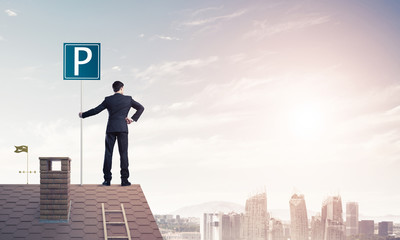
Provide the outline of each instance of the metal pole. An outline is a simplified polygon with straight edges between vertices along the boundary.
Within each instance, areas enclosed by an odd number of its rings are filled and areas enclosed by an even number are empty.
[[[80,122],[80,185],[82,185],[83,161],[83,130],[82,126],[83,124],[83,120],[81,117]],[[82,112],[83,106],[83,80],[81,80],[81,105],[80,112]]]
[[[27,152],[27,184],[29,184],[28,179],[28,168],[29,170],[28,161],[28,150]]]

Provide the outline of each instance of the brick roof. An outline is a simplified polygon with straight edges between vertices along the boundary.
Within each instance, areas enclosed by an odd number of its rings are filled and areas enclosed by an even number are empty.
[[[120,210],[120,204],[123,203],[132,239],[143,240],[163,240],[157,225],[140,185],[136,184],[126,187],[122,187],[119,185],[104,186],[100,185],[70,185],[70,198],[72,203],[69,223],[44,223],[39,220],[40,212],[40,185],[24,185],[4,184],[0,186],[0,240],[13,239],[98,239],[104,239],[104,233],[101,203],[105,203],[104,205],[106,210]],[[126,235],[126,231],[125,226],[112,225],[108,225],[108,235],[119,236]],[[108,221],[123,221],[121,214],[106,214]]]

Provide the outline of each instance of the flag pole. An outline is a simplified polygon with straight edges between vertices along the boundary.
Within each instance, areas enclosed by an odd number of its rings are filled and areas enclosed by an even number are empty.
[[[29,160],[28,155],[28,150],[27,152],[27,184],[29,184],[28,180],[28,176],[29,164],[28,166],[29,163],[28,158]]]
[[[83,120],[84,119],[80,118],[80,185],[82,185],[82,181],[83,163],[83,127]],[[80,112],[84,111],[83,110],[83,80],[81,80],[81,105]]]

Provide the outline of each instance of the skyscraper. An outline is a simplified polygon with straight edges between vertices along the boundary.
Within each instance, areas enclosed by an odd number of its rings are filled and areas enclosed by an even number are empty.
[[[231,239],[229,240],[240,240],[241,238],[241,231],[242,220],[243,214],[232,213],[230,214],[231,228]]]
[[[231,225],[230,216],[227,214],[219,213],[219,239],[222,240],[231,240],[231,231],[232,229]]]
[[[243,228],[243,238],[247,240],[267,240],[268,226],[269,217],[267,211],[267,199],[266,192],[258,194],[253,196],[246,200],[245,210],[245,214]]]
[[[320,215],[318,214],[317,216],[313,216],[311,222],[311,240],[323,240],[324,236],[324,232],[322,220]]]
[[[294,194],[291,198],[289,202],[290,207],[291,227],[291,240],[308,240],[308,222],[306,206],[304,197],[305,196],[301,195]]]
[[[356,202],[348,202],[346,205],[346,236],[353,236],[358,234],[358,220],[359,212],[358,203]]]
[[[322,209],[322,220],[324,232],[324,240],[345,240],[345,227],[343,223],[342,208],[342,202],[340,196],[331,196],[326,199],[323,204]]]
[[[380,222],[378,224],[378,235],[381,236],[385,237],[390,235],[393,234],[393,222],[386,222],[388,221]]]
[[[359,222],[359,231],[360,239],[369,239],[373,237],[374,233],[374,220],[363,220]]]
[[[271,240],[285,240],[284,235],[284,231],[283,226],[281,221],[273,218],[271,218],[269,225],[270,229],[269,230],[269,235],[268,239]]]
[[[233,213],[225,214],[220,212],[218,213],[204,213],[203,218],[203,224],[202,222],[203,231],[202,240],[240,240],[241,238],[240,232],[242,223],[242,214]]]
[[[219,221],[218,214],[216,213],[204,213],[203,218],[203,240],[221,240],[219,237]]]

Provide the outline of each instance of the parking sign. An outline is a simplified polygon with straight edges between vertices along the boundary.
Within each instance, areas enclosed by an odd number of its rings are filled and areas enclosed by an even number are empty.
[[[63,52],[64,54],[63,61],[64,71],[63,69],[64,80],[100,80],[100,43],[64,43],[64,47]]]

